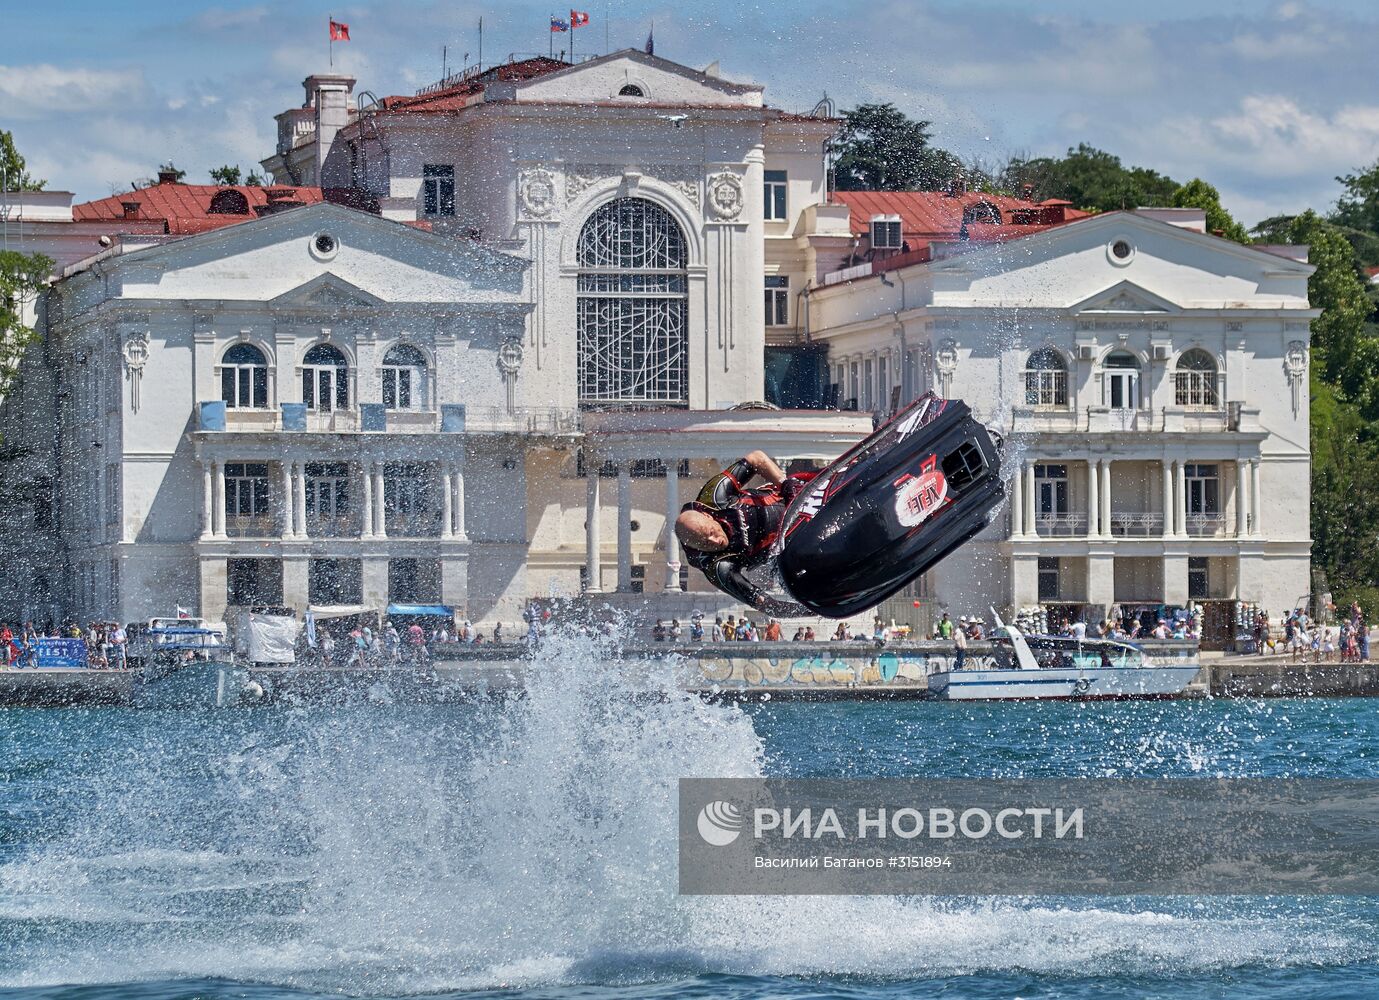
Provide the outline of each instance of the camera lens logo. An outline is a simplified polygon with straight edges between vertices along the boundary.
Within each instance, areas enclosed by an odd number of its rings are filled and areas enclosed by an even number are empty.
[[[715,801],[709,803],[701,809],[697,821],[698,832],[702,839],[711,846],[720,847],[726,846],[734,842],[740,834],[743,822],[741,811],[736,804],[726,801]]]

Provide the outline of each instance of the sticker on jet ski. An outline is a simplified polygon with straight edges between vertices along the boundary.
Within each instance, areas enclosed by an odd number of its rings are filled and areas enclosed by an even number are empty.
[[[897,481],[898,490],[895,501],[895,513],[900,524],[907,527],[918,526],[943,507],[948,498],[948,482],[941,469],[937,468],[937,455],[930,455],[922,464],[920,476],[912,476],[907,474]]]

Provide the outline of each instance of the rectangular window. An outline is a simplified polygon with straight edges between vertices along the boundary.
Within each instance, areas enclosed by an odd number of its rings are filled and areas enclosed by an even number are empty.
[[[1217,389],[1217,378],[1215,372],[1198,371],[1182,371],[1174,373],[1174,396],[1175,406],[1193,409],[1215,410],[1220,407]]]
[[[227,605],[244,607],[281,605],[283,597],[282,576],[282,563],[279,559],[259,558],[229,558],[227,562]]]
[[[890,394],[890,374],[888,357],[883,355],[878,360],[877,394],[878,406],[883,407],[887,406]]]
[[[267,515],[269,511],[269,484],[268,465],[264,463],[225,463],[224,468],[224,489],[225,511],[227,517],[249,517]]]
[[[308,602],[314,605],[356,605],[362,603],[362,570],[361,561],[357,559],[311,559],[308,568]]]
[[[785,221],[787,217],[787,172],[782,170],[765,170],[764,175],[764,217],[766,221]]]
[[[389,584],[389,600],[394,603],[432,605],[441,602],[441,575],[440,560],[420,558],[399,558],[389,560],[388,568]]]
[[[266,365],[247,364],[221,365],[222,399],[229,408],[264,408],[268,406],[267,399],[268,370]]]
[[[354,534],[351,513],[351,500],[352,484],[347,463],[308,462],[305,468],[305,499],[306,527],[309,537],[344,537]]]
[[[1067,406],[1067,372],[1059,370],[1026,370],[1025,375],[1025,402],[1027,406],[1043,408],[1059,408]]]
[[[384,466],[386,531],[401,537],[429,537],[439,534],[440,522],[439,490],[432,466],[417,462],[388,462]]]
[[[1190,557],[1188,561],[1188,597],[1192,600],[1206,599],[1210,596],[1208,568],[1209,560],[1205,557]]]
[[[1055,557],[1039,557],[1037,569],[1037,589],[1039,602],[1057,601],[1059,595],[1059,559]]]
[[[789,322],[789,276],[767,275],[765,279],[765,326],[787,326]]]
[[[1119,370],[1107,371],[1107,405],[1114,410],[1133,410],[1138,408],[1139,401],[1138,382],[1138,373],[1133,371]]]
[[[858,409],[860,393],[860,363],[854,360],[849,366],[848,400],[845,409],[854,410]]]
[[[428,164],[423,166],[423,213],[428,216],[455,216],[454,183],[454,165],[438,165]]]
[[[1214,515],[1221,513],[1220,500],[1220,484],[1217,464],[1187,464],[1184,469],[1186,490],[1185,495],[1186,510],[1187,514]]]
[[[1041,517],[1051,517],[1066,516],[1069,511],[1069,498],[1067,466],[1062,464],[1035,464],[1036,513]]]
[[[901,221],[898,216],[874,216],[871,221],[871,244],[873,250],[899,250],[903,247]]]

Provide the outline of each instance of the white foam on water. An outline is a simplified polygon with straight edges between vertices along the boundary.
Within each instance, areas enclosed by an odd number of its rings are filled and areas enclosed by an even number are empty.
[[[1167,912],[1009,902],[847,897],[682,897],[677,894],[677,780],[682,777],[748,777],[762,774],[764,749],[748,715],[735,707],[705,704],[676,690],[666,668],[639,665],[630,673],[603,642],[573,633],[554,637],[532,666],[526,697],[454,713],[470,716],[460,737],[435,714],[391,706],[351,711],[295,710],[278,737],[219,757],[216,801],[203,803],[169,770],[152,764],[139,781],[149,798],[117,807],[96,793],[88,825],[69,851],[46,845],[0,867],[0,929],[25,925],[21,946],[0,959],[0,986],[213,977],[364,995],[558,984],[621,984],[682,978],[708,972],[760,975],[846,975],[889,979],[1013,969],[1069,975],[1210,970],[1258,964],[1345,963],[1374,959],[1373,927],[1338,908],[1297,911],[1222,903]],[[207,829],[225,833],[219,849],[168,846],[153,835],[171,811],[206,809]],[[236,715],[205,714],[200,726],[229,725]],[[100,854],[105,839],[122,841],[124,849]],[[120,838],[102,823],[126,824]]]

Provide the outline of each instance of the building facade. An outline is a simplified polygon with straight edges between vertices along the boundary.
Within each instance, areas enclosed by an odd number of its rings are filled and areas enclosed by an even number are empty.
[[[1228,632],[1239,602],[1285,611],[1310,590],[1308,364],[1308,324],[1318,313],[1308,305],[1306,248],[1245,247],[1205,233],[1200,210],[1144,210],[1087,217],[1008,242],[939,255],[928,261],[831,279],[812,296],[813,337],[828,345],[831,380],[863,407],[884,408],[924,390],[964,400],[1006,439],[1009,504],[986,534],[931,572],[924,598],[955,613],[1051,608],[1059,615],[1097,619],[1117,609],[1131,616],[1202,603],[1207,631]]]

